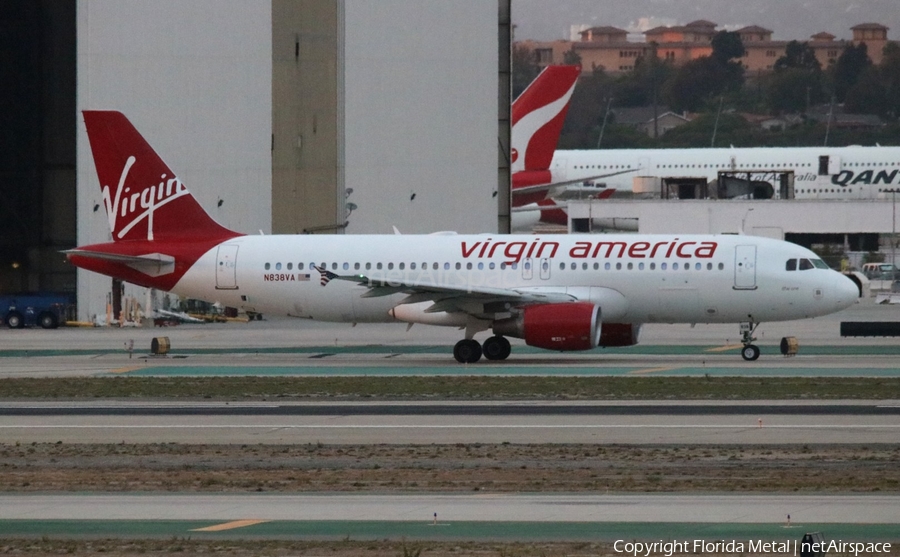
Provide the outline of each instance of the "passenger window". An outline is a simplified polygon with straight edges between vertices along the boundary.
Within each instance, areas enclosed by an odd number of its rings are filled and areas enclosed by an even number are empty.
[[[349,264],[348,262],[344,262],[342,266],[343,270],[349,270]]]
[[[471,270],[472,268],[472,264],[470,261],[466,266],[467,270]]]
[[[282,265],[279,261],[277,264],[276,262],[275,269],[277,270],[281,270],[282,266]]]
[[[360,264],[361,263],[358,262],[354,263],[354,270],[360,270]]]
[[[697,262],[695,265],[695,270],[701,270],[702,266],[701,267],[701,263]]]
[[[644,263],[642,262],[641,261],[638,265],[638,269],[640,270],[644,270]]]
[[[445,270],[449,270],[450,268],[450,264],[447,262],[444,263],[444,268]]]
[[[678,270],[679,267],[677,262],[676,262],[672,264],[672,269],[674,270]]]
[[[588,265],[585,261],[582,265],[582,269],[585,270],[589,269],[588,268]]]
[[[460,270],[461,268],[461,263],[459,262],[457,262],[455,266],[456,270]]]
[[[721,261],[718,265],[718,269],[720,270],[724,270],[724,263],[721,263]]]
[[[292,270],[293,264],[289,262],[288,264],[287,262],[287,270]]]
[[[368,270],[372,269],[371,268],[371,263],[369,262],[368,261],[365,265],[365,269]]]
[[[571,264],[571,268],[572,270],[576,270],[577,268],[577,263],[573,262]]]
[[[489,265],[489,269],[493,270],[494,268],[495,270],[495,264],[494,262],[490,262]]]
[[[662,262],[660,266],[661,270],[666,270],[667,268],[667,264],[666,262]]]
[[[649,267],[651,271],[652,270],[655,270],[656,266],[657,265],[653,262],[651,262]]]
[[[382,270],[383,266],[384,265],[380,262],[376,265],[377,270]]]
[[[633,263],[631,262],[630,261],[627,265],[627,269],[630,270],[634,269],[633,268]]]
[[[478,270],[483,270],[484,266],[482,262],[479,262],[477,266]]]
[[[501,270],[505,270],[506,268],[506,264],[505,262],[501,262],[500,267]]]
[[[604,266],[604,269],[608,271],[611,267],[611,264],[608,262],[606,262]]]
[[[434,264],[433,262],[433,270],[437,270],[439,269],[439,265],[436,261]]]
[[[298,263],[297,268],[299,270],[303,270],[304,268],[304,263],[300,262],[302,263]]]
[[[400,271],[405,269],[405,263],[400,262],[398,267]]]
[[[596,261],[593,265],[593,269],[595,270],[599,270],[599,263],[597,262]]]
[[[622,264],[621,263],[617,263],[616,266],[616,270],[621,270],[622,266]]]
[[[415,270],[416,268],[416,262],[415,264],[414,262],[410,264],[410,268],[411,270]]]
[[[786,271],[795,271],[797,268],[797,259],[789,259],[786,264]]]
[[[266,262],[264,266],[265,270],[270,270],[271,266],[270,263]]]
[[[806,270],[813,269],[814,267],[812,263],[807,259],[800,259],[799,262],[799,270]]]
[[[565,270],[565,264],[561,262],[559,265],[560,269],[561,270]]]

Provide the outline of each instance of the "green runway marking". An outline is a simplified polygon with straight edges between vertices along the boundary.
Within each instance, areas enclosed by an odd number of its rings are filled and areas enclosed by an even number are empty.
[[[28,520],[1,520],[0,537],[36,537],[69,538],[101,537],[122,538],[173,538],[214,539],[218,538],[267,539],[372,540],[389,539],[430,540],[569,541],[660,540],[739,540],[793,541],[812,531],[821,532],[827,540],[836,539],[847,541],[894,541],[900,539],[896,524],[795,524],[788,528],[784,524],[650,523],[628,522],[438,522],[437,527],[429,521],[272,521],[245,527],[237,531],[199,532],[194,530],[216,524],[216,521],[186,521]]]
[[[428,354],[451,355],[453,345],[393,345],[331,346],[275,347],[196,348],[186,349],[172,348],[169,356],[213,355],[220,354],[303,354],[309,357],[325,354],[345,355],[350,354]],[[584,355],[700,355],[709,356],[718,354],[732,355],[736,348],[714,353],[709,350],[721,349],[723,345],[639,345],[631,347],[611,348],[601,348],[577,353]],[[900,355],[900,345],[808,346],[801,343],[798,355],[820,356],[826,355],[845,356],[867,355],[871,356]],[[126,353],[121,349],[0,349],[0,358],[113,355]],[[547,350],[526,346],[514,346],[515,354],[548,354]],[[762,355],[780,355],[779,345],[761,345]],[[136,354],[141,354],[139,349]]]
[[[622,376],[626,375],[647,377],[674,376],[706,376],[795,377],[893,377],[900,376],[900,368],[820,368],[779,367],[767,368],[750,363],[745,367],[717,367],[673,366],[664,370],[647,372],[647,366],[625,367],[605,367],[569,365],[521,366],[491,363],[467,366],[461,365],[428,367],[416,366],[409,367],[403,366],[214,366],[208,365],[186,366],[149,366],[124,373],[116,371],[115,375],[163,377],[212,376],[379,376],[383,377],[402,376],[467,376],[471,375],[502,376]]]

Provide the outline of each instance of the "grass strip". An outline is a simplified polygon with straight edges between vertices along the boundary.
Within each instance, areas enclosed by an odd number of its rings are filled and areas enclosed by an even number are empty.
[[[900,378],[807,377],[518,377],[462,376],[444,377],[158,377],[115,377],[38,378],[0,378],[0,399],[47,399],[150,398],[254,400],[269,399],[425,400],[456,399],[486,400],[505,399],[577,400],[717,400],[866,399],[875,400],[900,399]]]

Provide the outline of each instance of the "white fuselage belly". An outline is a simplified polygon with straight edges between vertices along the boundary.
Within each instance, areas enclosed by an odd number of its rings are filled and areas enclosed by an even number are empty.
[[[551,167],[554,181],[570,180],[607,173],[612,175],[594,180],[620,192],[631,192],[635,177],[705,178],[708,182],[717,179],[719,172],[753,172],[756,181],[764,171],[784,172],[791,171],[794,175],[794,196],[798,199],[890,199],[890,194],[883,190],[900,189],[900,147],[850,147],[738,148],[635,149],[589,150],[556,150]],[[773,185],[777,194],[778,184],[772,175]]]
[[[396,284],[407,280],[445,286],[486,287],[566,293],[579,299],[594,301],[603,309],[604,322],[639,323],[754,322],[798,319],[826,314],[846,305],[846,290],[838,283],[847,280],[834,271],[820,269],[786,272],[786,259],[817,256],[802,247],[763,238],[730,235],[700,236],[574,235],[546,237],[485,235],[406,236],[239,236],[205,253],[172,289],[178,294],[257,312],[343,322],[393,322],[388,311],[408,298],[404,293],[365,298],[368,287],[343,280],[332,280],[323,287],[321,273],[310,265],[323,265],[336,275],[362,275]],[[224,245],[232,255],[223,263],[234,267],[222,274],[223,262],[219,254]]]

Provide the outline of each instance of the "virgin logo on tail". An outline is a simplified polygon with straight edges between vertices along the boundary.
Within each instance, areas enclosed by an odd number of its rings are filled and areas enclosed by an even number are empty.
[[[188,190],[177,177],[166,179],[166,175],[162,173],[160,183],[151,185],[129,194],[131,188],[126,185],[128,175],[136,160],[135,156],[129,156],[121,173],[113,200],[108,185],[102,186],[102,194],[109,221],[110,230],[115,232],[116,238],[121,239],[135,226],[147,218],[147,240],[153,240],[153,222],[154,212],[175,199],[188,194]],[[123,219],[130,219],[120,228],[116,228],[119,217]]]

